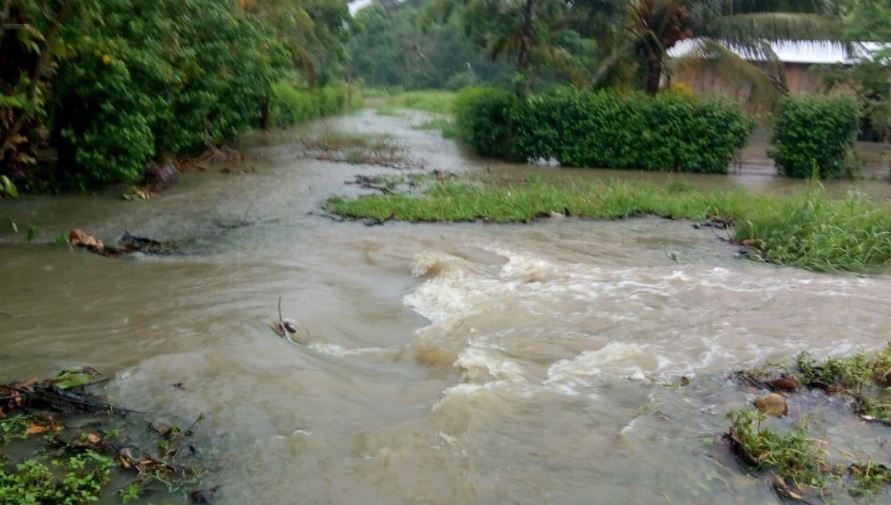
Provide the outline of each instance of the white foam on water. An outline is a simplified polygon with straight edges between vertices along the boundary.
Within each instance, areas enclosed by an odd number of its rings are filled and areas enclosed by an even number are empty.
[[[654,355],[649,346],[616,342],[611,342],[599,350],[582,352],[574,358],[561,360],[553,364],[548,368],[547,377],[543,384],[555,384],[572,386],[589,378],[601,375],[606,372],[615,375],[637,380],[644,380],[648,375],[657,374],[661,363],[666,365],[671,362],[666,358]],[[648,362],[655,366],[645,371],[641,365]]]
[[[813,340],[807,329],[783,323],[785,335],[773,329],[776,318],[803,317],[789,306],[771,305],[776,300],[830,304],[840,297],[867,299],[874,280],[813,275],[799,270],[768,267],[735,269],[701,265],[665,265],[615,268],[565,261],[494,245],[481,248],[506,258],[499,270],[441,252],[431,251],[418,254],[411,272],[425,280],[402,300],[431,323],[417,332],[416,341],[448,348],[463,383],[445,391],[443,396],[483,394],[493,384],[524,394],[536,389],[571,395],[592,394],[598,383],[619,378],[635,380],[668,379],[682,375],[693,376],[704,370],[722,370],[755,364],[776,355],[793,355],[804,348],[816,351],[850,348],[857,337]]]

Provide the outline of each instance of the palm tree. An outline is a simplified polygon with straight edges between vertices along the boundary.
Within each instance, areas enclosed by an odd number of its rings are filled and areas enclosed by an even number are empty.
[[[643,74],[643,88],[651,94],[660,90],[663,75],[683,65],[711,64],[719,66],[725,75],[752,82],[755,86],[785,92],[782,67],[770,43],[786,40],[826,40],[842,45],[842,21],[834,15],[828,1],[814,0],[616,0],[627,4],[627,10],[611,32],[607,32],[607,42],[614,48],[594,76],[594,84],[598,83],[612,67],[632,59],[638,62]],[[693,50],[683,57],[672,62],[668,53],[679,42],[693,40]],[[752,61],[763,62],[757,66]]]

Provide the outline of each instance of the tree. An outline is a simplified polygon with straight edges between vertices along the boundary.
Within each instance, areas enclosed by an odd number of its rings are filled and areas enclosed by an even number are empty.
[[[842,40],[842,22],[822,0],[631,0],[627,5],[624,20],[607,35],[614,50],[594,77],[604,76],[605,69],[623,59],[634,59],[639,65],[643,88],[651,94],[660,90],[663,75],[669,70],[669,50],[681,41],[695,39],[697,43],[694,51],[678,63],[690,65],[704,62],[719,65],[725,74],[734,74],[739,77],[768,83],[776,90],[785,91],[781,64],[768,43],[783,40],[829,40],[840,44]],[[759,66],[751,64],[752,60],[765,62]]]
[[[891,3],[886,0],[842,0],[839,9],[845,21],[846,26],[845,33],[850,40],[861,41],[876,41],[891,42]]]
[[[57,59],[68,50],[65,41],[60,41],[63,29],[72,19],[95,13],[96,5],[88,1],[80,2],[73,0],[3,0],[0,10],[0,94],[0,165],[18,171],[25,165],[34,164],[36,160],[30,151],[34,148],[33,139],[29,139],[24,130],[33,128],[45,114],[45,97],[49,80],[56,69]]]
[[[379,86],[398,86],[413,89],[436,88],[455,88],[481,83],[509,85],[512,69],[505,61],[493,61],[463,37],[457,16],[452,16],[442,22],[434,22],[424,6],[409,2],[400,3],[393,0],[378,0],[356,13],[356,23],[359,28],[351,43],[353,67],[357,76],[367,84]]]
[[[441,11],[447,16],[456,11],[466,36],[476,45],[486,49],[492,58],[505,57],[511,61],[516,71],[516,89],[519,94],[526,93],[535,77],[552,72],[562,73],[571,80],[577,80],[579,62],[590,56],[595,48],[592,40],[583,36],[584,21],[591,19],[593,13],[613,4],[600,0],[584,0],[580,1],[564,0],[464,0],[459,3],[443,0],[439,3]]]

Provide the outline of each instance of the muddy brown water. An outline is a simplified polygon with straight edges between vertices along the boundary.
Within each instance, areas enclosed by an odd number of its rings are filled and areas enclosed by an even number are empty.
[[[218,504],[591,504],[724,504],[779,503],[765,479],[741,471],[719,442],[728,409],[742,407],[754,397],[725,377],[733,368],[786,359],[805,349],[821,355],[879,347],[891,337],[891,277],[827,275],[754,263],[737,258],[735,249],[687,223],[649,218],[607,223],[558,218],[527,226],[338,223],[314,214],[327,196],[359,191],[342,183],[356,174],[390,173],[384,169],[302,159],[292,134],[282,133],[259,141],[245,173],[190,173],[157,200],[125,202],[113,195],[30,196],[0,205],[0,216],[38,227],[37,242],[49,242],[55,234],[78,226],[111,241],[124,232],[182,241],[186,255],[113,260],[4,235],[0,247],[0,374],[4,379],[47,375],[65,366],[89,364],[115,375],[107,393],[124,405],[175,421],[206,414],[197,439],[212,454],[207,485],[221,485]],[[410,128],[421,116],[382,117],[370,111],[313,126],[393,134],[428,170],[507,171],[506,166],[474,159],[435,133]],[[814,435],[861,456],[891,464],[884,442],[891,430],[855,421],[841,401],[807,393],[792,400],[792,418],[812,414]],[[683,178],[694,184],[786,192],[802,188],[799,183],[760,175]],[[285,313],[306,328],[296,346],[277,338],[269,328],[281,296]],[[589,177],[622,176],[667,181],[678,175],[571,171]],[[871,183],[863,189],[881,197],[889,188]],[[560,177],[569,171],[513,167]],[[682,375],[692,378],[690,387],[674,387]]]

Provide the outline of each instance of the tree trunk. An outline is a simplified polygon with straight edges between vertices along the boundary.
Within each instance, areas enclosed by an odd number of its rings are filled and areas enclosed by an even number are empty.
[[[661,54],[656,50],[650,52],[647,58],[647,65],[646,92],[650,94],[656,94],[660,89],[663,67],[663,59]]]
[[[523,25],[520,37],[520,45],[517,56],[517,67],[519,72],[523,77],[522,87],[518,87],[516,91],[518,96],[522,97],[529,93],[530,81],[531,54],[535,41],[534,12],[535,0],[526,0],[523,15]]]
[[[268,91],[261,102],[260,117],[260,129],[266,132],[269,128],[270,116],[270,97]]]

